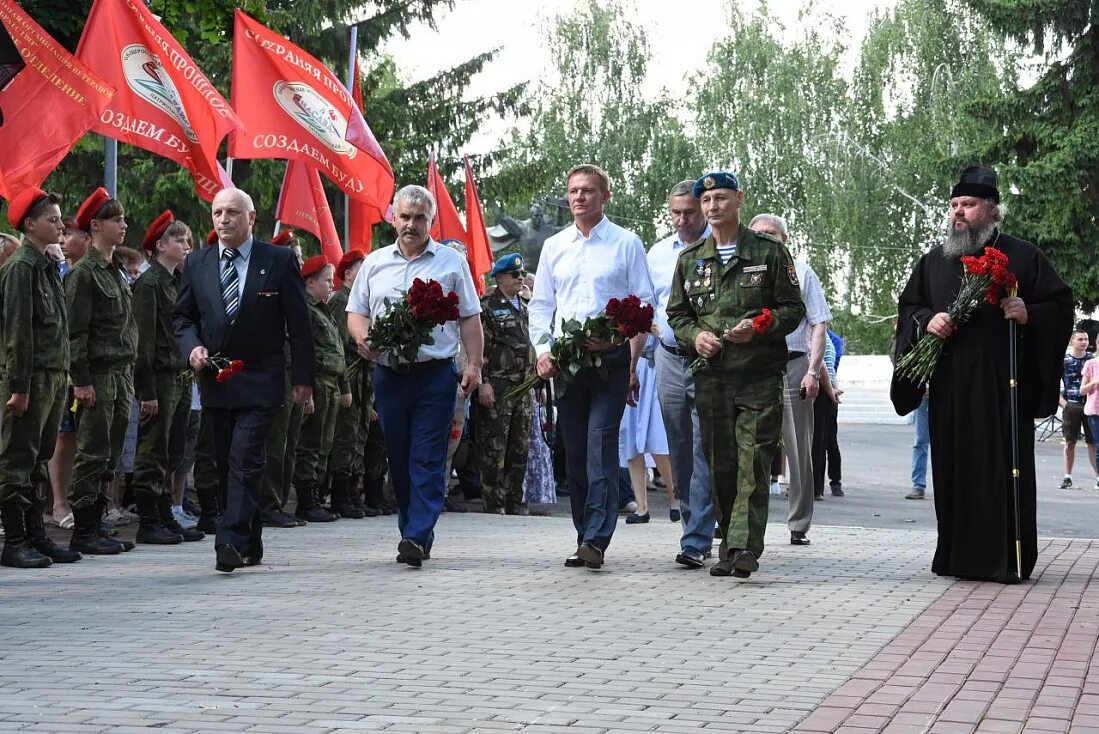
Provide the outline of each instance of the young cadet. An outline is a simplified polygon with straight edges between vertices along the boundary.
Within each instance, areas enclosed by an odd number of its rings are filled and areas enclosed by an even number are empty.
[[[60,240],[63,228],[58,196],[35,188],[22,192],[9,203],[8,222],[24,234],[24,240],[0,272],[0,353],[3,365],[0,398],[5,400],[0,435],[0,513],[5,535],[0,565],[21,568],[45,568],[53,562],[73,562],[81,558],[81,553],[59,548],[45,535],[39,489],[45,477],[45,467],[53,452],[63,412],[70,358],[67,319],[63,289],[56,263],[44,255],[46,247]]]
[[[329,522],[338,517],[320,506],[321,484],[326,474],[328,457],[332,447],[338,407],[350,408],[352,400],[345,369],[344,341],[326,305],[333,288],[334,267],[320,254],[306,260],[300,271],[305,282],[310,321],[314,342],[316,365],[312,414],[306,408],[295,455],[293,482],[297,496],[296,516],[309,522]],[[339,506],[347,501],[346,485],[342,486],[343,497],[333,496],[333,505]]]
[[[180,352],[172,320],[172,312],[177,296],[180,268],[190,251],[190,229],[182,222],[176,221],[171,211],[165,211],[152,222],[142,242],[142,248],[152,256],[150,266],[137,280],[133,289],[133,307],[138,336],[137,358],[134,370],[134,386],[140,409],[134,472],[134,495],[140,520],[136,539],[137,543],[168,544],[202,540],[206,535],[198,529],[184,529],[172,514],[172,476],[182,461],[192,395],[193,374]]]
[[[137,332],[132,313],[131,290],[113,261],[116,247],[123,242],[127,229],[123,206],[101,187],[84,201],[76,214],[79,229],[90,232],[92,241],[85,255],[66,276],[65,287],[68,310],[73,390],[78,407],[77,448],[69,497],[75,523],[69,549],[88,554],[113,555],[131,549],[132,545],[111,540],[101,526],[101,519],[108,500],[108,488],[120,459],[133,399],[132,371],[136,356]]]

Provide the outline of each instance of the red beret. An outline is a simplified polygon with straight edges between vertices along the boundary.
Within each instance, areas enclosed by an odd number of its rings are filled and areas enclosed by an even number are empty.
[[[206,240],[207,245],[214,245],[219,243],[219,237],[215,229],[211,229],[207,235]]]
[[[343,255],[341,259],[335,268],[335,274],[338,279],[343,280],[347,271],[354,264],[363,260],[366,254],[360,250],[352,249]]]
[[[96,214],[111,197],[105,188],[99,187],[88,197],[78,209],[76,217],[76,221],[79,228],[85,231],[90,231],[91,227],[91,222]]]
[[[161,238],[168,227],[174,220],[174,214],[169,210],[164,210],[152,223],[149,227],[141,244],[142,248],[148,252],[152,252],[155,248],[156,242]]]
[[[29,212],[41,199],[47,197],[47,193],[40,188],[34,187],[25,190],[13,198],[9,203],[7,212],[9,224],[15,229],[21,231],[21,227]]]
[[[291,239],[294,237],[294,231],[291,229],[284,229],[276,236],[271,240],[271,244],[282,246],[289,244]]]
[[[301,270],[301,274],[303,278],[307,278],[321,272],[329,263],[323,255],[316,255],[307,259],[303,264]]]

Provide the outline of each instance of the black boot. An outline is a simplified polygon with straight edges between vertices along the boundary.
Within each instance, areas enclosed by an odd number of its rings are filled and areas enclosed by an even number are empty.
[[[198,488],[197,485],[195,489],[201,508],[197,529],[209,534],[216,533],[220,515],[218,499],[218,491],[216,487]]]
[[[123,552],[127,552],[132,551],[135,547],[135,542],[126,540],[115,540],[111,535],[111,527],[103,519],[108,503],[105,495],[101,495],[97,503],[99,522],[98,533],[99,537],[117,544],[121,547]]]
[[[351,498],[350,491],[350,477],[345,474],[337,474],[332,477],[331,484],[332,500],[331,504],[332,510],[342,518],[357,519],[365,518],[364,512],[356,508]]]
[[[24,520],[25,505],[17,502],[8,502],[0,506],[0,519],[3,525],[5,536],[3,549],[0,553],[0,566],[5,566],[19,568],[44,568],[52,565],[51,559],[38,551],[28,542]]]
[[[384,477],[368,477],[364,479],[364,493],[365,497],[364,502],[366,506],[365,513],[368,517],[374,517],[383,514],[392,514],[385,511],[386,507],[384,496]]]
[[[158,497],[143,490],[136,495],[136,503],[140,521],[136,537],[137,543],[164,545],[174,545],[183,542],[183,536],[163,524],[158,508]]]
[[[56,563],[71,563],[82,559],[81,553],[59,547],[47,536],[42,517],[42,507],[37,497],[25,511],[25,527],[29,543],[40,553],[46,556]]]
[[[318,487],[307,488],[301,488],[295,487],[298,503],[295,512],[295,516],[308,522],[333,522],[338,518],[317,504]]]
[[[97,504],[81,508],[73,507],[74,525],[69,550],[89,555],[116,555],[122,553],[124,549],[121,543],[100,536],[101,513]]]
[[[156,508],[158,512],[161,526],[181,537],[183,541],[188,542],[202,541],[205,537],[205,533],[197,528],[185,529],[177,521],[172,511],[172,499],[170,495],[165,494],[157,497],[156,502]]]
[[[367,505],[364,501],[364,475],[361,473],[351,475],[349,482],[349,491],[352,503],[356,509],[362,512],[365,518],[374,517],[382,514],[380,509]]]

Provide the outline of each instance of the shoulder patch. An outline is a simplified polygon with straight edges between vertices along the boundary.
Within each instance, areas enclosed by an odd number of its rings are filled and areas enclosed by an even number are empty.
[[[796,268],[794,264],[789,264],[786,268],[791,285],[795,286],[800,287],[799,279],[796,272]]]

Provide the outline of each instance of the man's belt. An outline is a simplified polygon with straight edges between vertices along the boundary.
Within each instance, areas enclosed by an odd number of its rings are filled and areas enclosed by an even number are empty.
[[[788,351],[788,361],[792,361],[799,358],[806,356],[806,353],[802,351]]]
[[[405,373],[418,372],[439,367],[443,365],[453,365],[454,359],[432,359],[416,362],[409,364],[402,364],[397,367],[387,366],[383,367],[397,373]]]
[[[668,345],[661,340],[659,342],[661,347],[668,352],[677,357],[685,358],[689,355],[685,355],[684,351],[677,347],[673,347]]]

